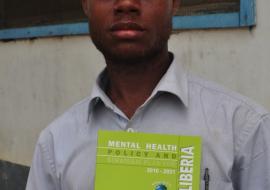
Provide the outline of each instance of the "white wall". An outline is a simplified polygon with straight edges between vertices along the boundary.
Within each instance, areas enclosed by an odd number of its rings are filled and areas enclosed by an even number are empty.
[[[22,164],[30,165],[35,143],[40,132],[44,128],[56,117],[73,104],[89,94],[96,75],[104,65],[102,57],[90,42],[88,36],[77,36],[79,37],[51,38],[10,42],[6,43],[0,41],[0,158]],[[170,41],[170,49],[181,55],[181,59],[192,71],[204,77],[218,82],[253,99],[270,110],[270,88],[268,83],[270,71],[270,31],[269,12],[270,0],[259,0],[257,4],[257,27],[251,30],[247,29],[231,29],[182,31],[173,35]]]

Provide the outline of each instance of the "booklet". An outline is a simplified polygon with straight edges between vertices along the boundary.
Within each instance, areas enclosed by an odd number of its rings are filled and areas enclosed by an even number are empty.
[[[201,151],[201,137],[156,134],[140,133],[138,132],[134,133],[119,131],[108,131],[100,130],[98,133],[98,140],[96,160],[95,190],[200,190],[200,173]]]

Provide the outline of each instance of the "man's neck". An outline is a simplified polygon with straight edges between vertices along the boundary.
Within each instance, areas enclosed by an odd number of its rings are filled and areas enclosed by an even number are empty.
[[[151,59],[144,62],[133,64],[123,64],[113,63],[107,62],[107,68],[109,79],[109,83],[107,91],[108,95],[111,99],[121,110],[129,119],[133,116],[138,107],[140,107],[148,98],[160,80],[167,70],[170,65],[172,59],[168,51],[166,51]]]

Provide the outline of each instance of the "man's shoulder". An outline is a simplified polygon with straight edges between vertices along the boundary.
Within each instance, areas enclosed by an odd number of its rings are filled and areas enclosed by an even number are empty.
[[[230,108],[232,112],[233,111],[242,110],[240,109],[245,110],[258,116],[258,117],[262,117],[267,114],[269,114],[268,110],[267,110],[262,106],[255,102],[249,98],[225,87],[212,81],[204,79],[198,76],[192,75],[194,74],[189,74],[188,77],[188,83],[190,96],[195,98],[202,103],[204,107],[213,107],[213,109],[217,109],[217,107],[219,107]]]
[[[60,116],[58,117],[42,131],[41,136],[51,136],[62,137],[68,134],[71,134],[82,129],[87,127],[87,123],[89,115],[89,109],[90,97],[87,97],[74,105],[66,111]]]

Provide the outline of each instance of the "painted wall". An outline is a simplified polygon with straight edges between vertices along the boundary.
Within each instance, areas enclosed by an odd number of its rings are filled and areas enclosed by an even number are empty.
[[[91,43],[87,36],[80,36],[76,37],[52,38],[6,42],[0,42],[0,159],[22,164],[30,165],[35,144],[41,130],[73,104],[88,95],[97,73],[104,67],[103,58]],[[182,31],[173,35],[170,41],[170,49],[179,54],[182,60],[190,70],[204,77],[218,82],[253,99],[270,110],[270,88],[268,83],[270,71],[270,24],[269,20],[270,14],[269,10],[270,0],[259,0],[257,4],[257,27],[251,30],[247,29],[231,29]]]

